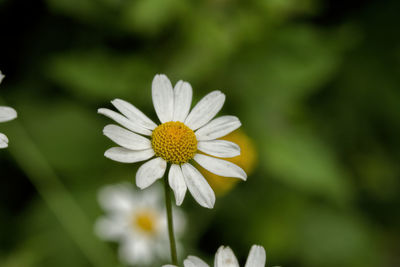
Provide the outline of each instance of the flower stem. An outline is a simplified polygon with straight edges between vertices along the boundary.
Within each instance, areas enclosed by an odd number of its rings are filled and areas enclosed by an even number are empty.
[[[172,209],[171,201],[170,190],[167,180],[167,177],[164,177],[164,181],[165,197],[166,211],[167,215],[168,229],[170,245],[171,258],[172,262],[173,265],[177,265],[177,255],[176,244],[174,234],[173,220]]]

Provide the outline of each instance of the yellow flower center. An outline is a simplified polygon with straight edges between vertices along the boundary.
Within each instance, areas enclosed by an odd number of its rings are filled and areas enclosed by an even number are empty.
[[[155,226],[156,216],[152,212],[146,211],[143,211],[136,213],[133,218],[132,222],[134,226],[143,232],[147,234],[154,234],[156,231],[156,224]]]
[[[193,158],[197,150],[197,140],[195,134],[191,129],[181,122],[167,122],[162,124],[155,128],[152,134],[152,146],[155,152],[156,156],[158,156],[170,163],[177,164],[182,164],[187,162]]]

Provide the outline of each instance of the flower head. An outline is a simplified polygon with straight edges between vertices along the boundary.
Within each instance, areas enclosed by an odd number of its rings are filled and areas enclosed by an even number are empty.
[[[106,215],[98,219],[95,226],[95,232],[102,239],[119,243],[119,256],[121,261],[130,265],[147,265],[153,263],[157,260],[168,258],[168,250],[164,249],[168,245],[167,224],[162,196],[162,190],[158,187],[154,187],[144,194],[134,189],[132,185],[128,183],[106,186],[99,191],[99,203],[106,212]],[[183,215],[180,210],[174,209],[175,231],[178,237],[182,235],[185,223]]]
[[[190,112],[192,97],[192,88],[188,82],[179,81],[173,88],[169,79],[164,75],[156,75],[152,83],[152,98],[154,107],[161,124],[157,125],[133,105],[121,99],[116,99],[111,102],[122,114],[101,107],[98,112],[114,120],[125,128],[113,124],[105,126],[103,133],[121,147],[112,147],[105,152],[105,156],[113,160],[125,163],[132,163],[147,160],[138,170],[136,174],[136,185],[142,189],[147,188],[164,175],[167,168],[167,163],[171,165],[168,175],[169,185],[173,189],[177,205],[181,205],[188,189],[199,204],[208,208],[213,208],[215,201],[215,194],[201,173],[191,164],[192,160],[196,161],[199,165],[211,172],[221,176],[239,178],[245,180],[247,176],[243,169],[231,162],[218,158],[228,158],[240,155],[240,147],[231,141],[217,140],[242,126],[239,120],[236,116],[223,116],[213,119],[223,106],[226,97],[221,91],[214,91],[203,97]]]
[[[216,253],[214,263],[214,267],[239,267],[238,261],[232,250],[228,247],[221,246]],[[246,262],[245,267],[264,267],[266,262],[266,256],[265,249],[261,246],[253,245],[250,251]],[[188,256],[184,261],[184,267],[209,267],[209,265],[199,258],[194,256]],[[165,265],[162,267],[176,267],[173,265]]]
[[[16,118],[17,117],[17,113],[13,108],[4,106],[0,106],[0,122],[4,122],[12,120]],[[0,148],[4,148],[8,147],[8,139],[6,135],[2,133],[0,133]],[[4,77],[0,70],[0,83],[1,83]]]

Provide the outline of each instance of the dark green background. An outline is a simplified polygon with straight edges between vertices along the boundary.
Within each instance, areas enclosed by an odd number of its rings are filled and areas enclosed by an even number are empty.
[[[51,266],[117,266],[116,245],[99,241],[93,234],[93,222],[102,213],[96,201],[96,192],[103,185],[121,181],[133,181],[138,164],[124,165],[105,159],[102,154],[112,143],[102,135],[102,127],[111,121],[95,113],[98,107],[110,107],[109,101],[117,97],[127,99],[155,120],[155,114],[151,101],[151,81],[156,73],[166,73],[173,83],[183,78],[193,85],[195,102],[209,91],[218,89],[227,94],[227,100],[222,112],[239,116],[247,133],[253,138],[259,153],[257,171],[226,196],[217,199],[215,209],[209,210],[199,207],[189,195],[183,205],[189,217],[188,232],[184,241],[186,253],[198,255],[210,262],[219,245],[230,245],[243,263],[252,244],[261,244],[266,248],[269,265],[320,267],[388,267],[400,265],[399,179],[400,175],[400,34],[399,1],[252,0],[244,1],[228,0],[188,1],[174,0],[0,0],[0,69],[6,76],[0,87],[1,103],[18,109],[18,120],[0,125],[0,131],[8,135],[11,147],[0,151],[0,267]]]

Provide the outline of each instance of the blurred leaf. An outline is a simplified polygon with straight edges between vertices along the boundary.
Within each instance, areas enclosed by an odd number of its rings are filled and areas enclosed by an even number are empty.
[[[58,12],[63,14],[67,14],[80,19],[87,20],[91,20],[97,17],[102,10],[100,4],[99,6],[99,1],[93,0],[46,0],[50,8]]]
[[[259,6],[266,10],[268,15],[273,17],[277,19],[284,19],[288,16],[292,16],[298,14],[310,14],[315,13],[318,6],[319,1],[317,0],[270,0],[266,1],[258,1]]]
[[[290,115],[297,110],[310,95],[321,89],[321,86],[331,79],[340,65],[345,51],[352,46],[354,42],[347,42],[348,37],[353,33],[353,29],[345,28],[329,33],[323,33],[311,27],[303,26],[287,26],[280,29],[270,38],[253,46],[247,46],[243,48],[233,67],[233,72],[227,72],[224,79],[233,83],[228,87],[235,89],[243,97],[242,102],[249,108],[244,110],[252,120],[259,117],[260,112],[265,115],[262,119],[269,120]]]
[[[172,56],[171,54],[172,59],[168,63],[168,69],[173,74],[177,74],[177,73],[191,81],[195,81],[202,77],[208,77],[219,68],[223,66],[228,55],[232,53],[232,50],[236,44],[234,38],[235,36],[222,24],[218,22],[217,18],[212,16],[208,19],[204,20],[205,14],[199,13],[201,14],[196,14],[186,22],[186,34],[184,39],[175,45],[179,47],[179,49],[174,49]]]
[[[19,121],[23,123],[39,146],[42,152],[51,165],[58,171],[64,175],[74,177],[82,175],[90,175],[95,176],[98,169],[94,167],[98,165],[99,159],[102,159],[104,150],[102,146],[105,140],[102,135],[102,124],[99,116],[95,110],[91,111],[72,102],[63,100],[55,100],[42,102],[39,98],[32,102],[32,98],[28,99],[19,98],[20,104],[16,106],[20,114]],[[86,153],[81,153],[83,149]]]
[[[53,57],[49,62],[47,70],[50,77],[58,84],[73,94],[91,101],[108,101],[117,97],[126,98],[135,98],[137,103],[150,103],[149,94],[142,92],[149,92],[151,85],[151,81],[155,72],[149,63],[141,57],[133,55],[129,56],[124,56],[112,53],[102,50],[91,51],[72,52],[67,52]]]
[[[42,201],[35,200],[30,206],[25,217],[26,217],[25,228],[25,239],[23,245],[23,252],[25,251],[35,257],[29,265],[19,265],[29,267],[30,266],[34,267],[47,266],[52,266],[56,265],[61,267],[74,266],[87,266],[89,263],[82,255],[73,242],[67,232],[63,229],[54,216]],[[80,227],[80,225],[76,225],[76,227]],[[59,259],[65,259],[62,261]]]
[[[399,180],[396,173],[399,173],[398,164],[394,162],[389,158],[381,153],[375,150],[370,154],[365,153],[354,158],[358,173],[362,176],[363,182],[362,186],[366,190],[367,190],[370,196],[387,202],[394,201],[399,192]]]
[[[128,29],[133,30],[142,34],[146,35],[150,35],[159,33],[162,29],[166,27],[177,14],[177,13],[181,12],[185,5],[185,1],[173,0],[138,0],[134,1],[127,1],[124,8],[122,9],[120,17],[122,25]]]
[[[308,132],[292,129],[284,132],[277,133],[266,139],[261,150],[263,154],[264,163],[264,167],[278,179],[299,189],[318,194],[336,201],[345,203],[351,199],[352,195],[352,189],[348,182],[349,178],[343,169],[335,159],[329,147],[321,142],[318,137]]]
[[[325,208],[310,209],[305,214],[302,228],[299,233],[300,235],[299,240],[302,240],[301,251],[299,253],[309,267],[320,266],[334,267],[338,266],[359,267],[366,267],[383,266],[383,263],[379,256],[380,251],[374,239],[374,232],[353,216],[348,216],[331,212]]]

